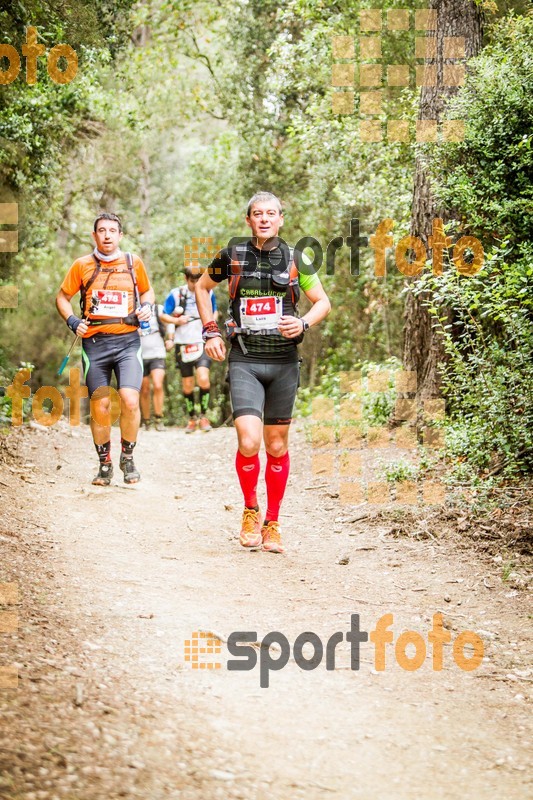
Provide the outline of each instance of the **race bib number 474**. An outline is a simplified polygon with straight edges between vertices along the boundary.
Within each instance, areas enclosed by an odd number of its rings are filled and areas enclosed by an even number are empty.
[[[93,290],[91,297],[95,315],[105,317],[124,317],[128,316],[128,292],[123,291]]]
[[[282,314],[282,298],[270,296],[250,298],[241,298],[240,313],[242,327],[248,328],[254,330],[261,330],[277,328]]]

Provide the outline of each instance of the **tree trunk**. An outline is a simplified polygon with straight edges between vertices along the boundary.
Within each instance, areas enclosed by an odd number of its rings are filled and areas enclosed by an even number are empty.
[[[150,257],[150,242],[151,232],[150,221],[151,199],[151,168],[150,157],[147,145],[145,144],[140,147],[139,156],[140,168],[139,173],[140,229],[143,234],[143,257],[149,261]],[[144,48],[151,39],[151,30],[147,23],[138,27],[132,36],[135,47]]]
[[[444,37],[464,37],[466,60],[481,51],[482,41],[481,13],[477,5],[469,0],[432,0],[429,5],[437,14],[436,37],[437,41],[436,58],[425,60],[426,65],[436,66],[437,79],[435,86],[424,86],[421,90],[419,120],[436,120],[439,127],[447,100],[457,91],[457,87],[443,85],[444,64],[463,63],[444,57]],[[406,299],[403,356],[404,369],[417,373],[417,394],[422,398],[437,397],[440,392],[441,377],[438,366],[445,358],[442,338],[433,326],[433,321],[423,303],[428,301],[428,293],[415,297],[410,291]],[[420,152],[416,157],[411,224],[411,235],[421,238],[431,258],[432,254],[428,246],[428,239],[432,231],[433,220],[437,218],[448,219],[444,209],[439,208],[433,196],[424,155]],[[429,31],[426,36],[433,37],[436,33]],[[444,310],[440,316],[450,313]],[[410,282],[417,280],[411,277]]]
[[[140,192],[140,226],[143,233],[143,238],[144,242],[143,253],[144,257],[149,260],[150,256],[151,231],[150,220],[151,198],[150,193],[150,157],[147,151],[143,148],[139,153],[140,165],[140,184],[139,188]]]

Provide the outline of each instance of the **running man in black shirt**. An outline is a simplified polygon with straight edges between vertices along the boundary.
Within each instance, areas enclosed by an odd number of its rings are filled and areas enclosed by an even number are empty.
[[[299,375],[298,344],[308,328],[322,321],[330,311],[330,303],[316,273],[306,274],[299,271],[289,247],[278,236],[284,220],[280,201],[274,194],[262,192],[253,196],[248,205],[246,221],[252,232],[251,240],[221,250],[199,281],[196,288],[197,305],[202,320],[206,354],[215,360],[225,360],[226,348],[212,313],[209,292],[224,280],[229,280],[230,316],[227,325],[231,348],[229,359],[230,390],[238,444],[236,468],[244,498],[244,508],[240,541],[242,547],[284,553],[279,522],[279,512],[289,474],[290,462],[288,449],[289,431]],[[257,486],[260,468],[259,453],[262,439],[267,453],[266,473],[267,506],[264,522],[257,501]],[[303,318],[298,316],[297,306],[301,288],[313,305]]]

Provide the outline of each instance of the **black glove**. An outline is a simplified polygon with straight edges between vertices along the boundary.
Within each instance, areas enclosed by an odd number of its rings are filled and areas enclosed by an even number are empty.
[[[70,330],[75,334],[76,334],[78,326],[79,326],[83,320],[72,314],[67,318],[66,323]]]

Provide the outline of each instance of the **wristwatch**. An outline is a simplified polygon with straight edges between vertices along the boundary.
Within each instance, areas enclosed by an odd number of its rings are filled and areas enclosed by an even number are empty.
[[[303,318],[301,319],[303,327],[302,332],[305,333],[310,327],[309,323],[304,319]]]

